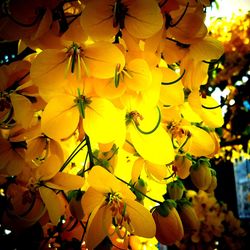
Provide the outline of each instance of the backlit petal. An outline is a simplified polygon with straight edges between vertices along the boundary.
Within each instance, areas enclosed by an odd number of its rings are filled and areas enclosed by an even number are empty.
[[[133,124],[129,129],[132,143],[137,151],[144,159],[156,164],[167,164],[173,161],[174,159],[174,152],[172,143],[170,137],[166,131],[160,126],[153,133],[149,134],[143,134],[138,131]]]
[[[79,120],[79,112],[74,102],[75,97],[67,95],[60,95],[50,100],[50,101],[45,108],[42,114],[41,128],[43,133],[52,138],[57,140],[69,137],[73,133],[77,127]]]
[[[128,11],[129,16],[126,16],[125,21],[125,27],[129,33],[133,36],[137,38],[143,39],[151,37],[153,35],[162,28],[163,23],[163,19],[160,8],[159,7],[157,3],[157,1],[151,0],[136,0],[130,2],[132,3],[128,5],[129,10]]]
[[[99,40],[104,40],[112,38],[118,31],[117,26],[115,29],[113,26],[113,13],[112,8],[114,5],[114,0],[90,0],[92,1],[88,1],[86,5],[80,18],[80,22],[83,28],[86,32],[92,39]]]
[[[90,172],[87,180],[88,180],[89,185],[98,191],[102,193],[109,193],[111,190],[115,191],[119,191],[120,189],[120,183],[112,174],[102,167],[100,166],[94,166],[91,170]]]
[[[85,119],[83,119],[83,124],[84,130],[89,137],[95,141],[99,143],[109,143],[113,141],[118,138],[122,137],[125,133],[125,120],[122,113],[118,112],[118,111],[112,103],[106,99],[102,98],[92,98],[90,104],[86,107],[85,112]]]
[[[184,150],[186,150],[191,154],[198,157],[203,156],[208,156],[208,155],[213,153],[215,149],[215,143],[209,133],[202,129],[198,127],[194,126],[183,126],[183,129],[187,129],[191,134],[191,137],[188,142],[184,148]]]
[[[89,71],[91,76],[104,79],[114,77],[117,65],[119,65],[120,70],[122,70],[125,64],[125,59],[123,53],[113,44],[111,44],[107,42],[96,42],[96,43],[87,47],[84,52],[84,58],[83,58]]]
[[[150,238],[150,237],[154,237],[156,232],[156,226],[152,216],[150,212],[142,205],[138,202],[133,200],[127,199],[129,200],[124,199],[127,205],[126,209],[131,220],[131,224],[134,230],[130,233],[133,233],[139,236]]]

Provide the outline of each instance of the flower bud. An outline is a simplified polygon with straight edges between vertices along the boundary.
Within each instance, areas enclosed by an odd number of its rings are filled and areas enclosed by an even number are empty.
[[[170,199],[177,200],[181,199],[183,195],[184,190],[184,186],[181,180],[178,180],[168,183],[167,188],[167,192],[170,198]]]
[[[190,168],[192,164],[192,161],[187,158],[188,157],[177,155],[174,160],[173,165],[175,166],[176,170],[176,172],[179,178],[184,179],[188,177],[190,173]]]
[[[182,200],[178,201],[178,207],[177,205],[178,212],[182,221],[185,233],[196,231],[198,231],[200,227],[200,222],[198,217],[194,209],[189,201],[186,200],[188,199],[180,199]]]
[[[210,166],[210,162],[209,164],[208,160],[203,159],[199,159],[198,162],[191,167],[190,172],[191,179],[193,183],[198,189],[205,190],[210,186],[212,180],[212,176]]]
[[[212,169],[211,168],[212,180],[211,178],[211,183],[206,191],[206,192],[211,193],[213,193],[217,186],[217,182],[216,171]]]
[[[153,212],[153,217],[156,224],[156,234],[155,236],[158,241],[162,244],[167,245],[171,245],[178,241],[182,239],[184,235],[184,231],[181,219],[174,205],[173,206],[173,201],[169,200],[165,200],[161,205],[157,206]]]

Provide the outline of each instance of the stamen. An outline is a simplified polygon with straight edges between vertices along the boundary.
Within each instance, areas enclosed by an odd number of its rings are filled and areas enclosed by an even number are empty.
[[[119,85],[120,77],[119,71],[120,69],[120,67],[122,65],[118,64],[117,64],[115,70],[115,75],[114,80],[116,89]]]

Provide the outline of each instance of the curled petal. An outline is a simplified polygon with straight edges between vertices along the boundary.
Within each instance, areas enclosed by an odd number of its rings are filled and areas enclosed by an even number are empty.
[[[89,187],[82,197],[81,202],[82,207],[84,212],[84,214],[88,215],[93,212],[93,211],[96,207],[100,207],[100,205],[104,204],[106,198],[103,194],[92,187]]]
[[[81,188],[84,184],[84,178],[80,176],[75,175],[66,173],[58,172],[54,177],[47,182],[46,181],[46,186],[47,186],[54,189],[70,191],[68,190],[76,190]]]
[[[33,109],[32,104],[27,98],[23,96],[18,94],[12,93],[10,96],[14,111],[15,120],[19,123],[25,128],[28,128],[32,119],[34,114],[34,110]]]
[[[101,206],[103,207],[96,207],[92,213],[91,214],[88,221],[88,226],[86,232],[85,238],[88,249],[93,249],[107,236],[109,227],[110,227],[112,221],[111,212],[112,211],[107,210],[105,206]]]
[[[57,225],[60,220],[61,216],[63,216],[65,212],[65,205],[62,199],[52,190],[45,187],[40,187],[39,190],[39,192],[44,203],[48,211],[49,216],[51,221],[54,225]]]

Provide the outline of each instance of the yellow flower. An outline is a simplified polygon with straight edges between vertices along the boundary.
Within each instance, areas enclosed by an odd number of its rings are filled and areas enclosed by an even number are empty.
[[[202,120],[204,121],[205,125],[209,126],[211,128],[216,128],[220,127],[224,124],[224,120],[221,106],[213,97],[209,96],[201,96],[199,92],[198,91],[194,91],[189,95],[188,100],[191,107],[195,112],[195,113],[199,115]]]
[[[82,176],[72,175],[67,173],[59,172],[61,165],[61,160],[55,155],[51,155],[47,160],[34,170],[34,177],[30,179],[30,188],[34,188],[39,191],[41,197],[48,211],[49,216],[52,223],[56,225],[59,221],[61,216],[65,214],[65,207],[63,199],[54,191],[58,190],[62,190],[66,191],[79,189],[84,185],[84,180]]]
[[[14,119],[16,123],[21,124],[24,128],[28,128],[30,126],[35,110],[41,108],[44,103],[40,99],[38,95],[38,91],[37,87],[33,85],[29,79],[29,72],[31,64],[27,61],[17,61],[8,65],[4,65],[0,67],[0,80],[1,78],[0,87],[0,125],[3,127],[8,127],[10,123],[13,123],[12,119]]]
[[[41,52],[32,62],[31,71],[30,69],[31,78],[35,84],[40,88],[44,88],[52,91],[61,87],[64,87],[71,82],[83,80],[83,76],[91,76],[103,79],[106,79],[114,76],[118,64],[121,71],[125,64],[124,54],[114,44],[110,44],[106,42],[98,42],[94,44],[87,45],[79,44],[73,42],[63,49],[47,49]]]
[[[74,95],[70,94],[63,94],[56,96],[49,101],[42,114],[41,128],[43,133],[52,138],[58,140],[70,137],[74,132],[77,129],[80,119],[82,119],[82,123],[78,129],[82,129],[82,125],[86,134],[94,141],[100,143],[109,143],[125,133],[122,129],[123,127],[125,131],[125,124],[120,113],[111,102],[103,98],[96,97],[90,98],[79,93]]]
[[[110,39],[117,34],[119,30],[125,29],[133,36],[137,38],[144,39],[149,37],[153,35],[160,30],[163,24],[163,18],[159,6],[155,0],[105,0],[101,1],[97,0],[93,0],[87,2],[85,7],[81,16],[81,24],[83,28],[90,37],[96,40],[101,40]]]
[[[94,249],[108,234],[111,225],[115,226],[114,233],[120,234],[120,229],[125,228],[124,234],[119,236],[122,238],[126,236],[128,232],[141,236],[150,238],[154,236],[156,230],[154,222],[150,212],[142,205],[135,200],[135,196],[124,183],[121,182],[105,169],[99,166],[94,166],[90,172],[88,178],[88,182],[90,186],[87,190],[82,199],[82,206],[85,214],[90,215],[88,220],[85,238],[86,244],[89,249]]]
[[[192,43],[188,49],[188,52],[182,60],[181,63],[181,71],[185,70],[185,74],[183,78],[183,85],[191,90],[195,90],[196,91],[200,89],[200,85],[207,83],[209,63],[217,60],[221,57],[224,52],[224,49],[222,43],[210,37],[206,37],[202,39],[198,39]]]

